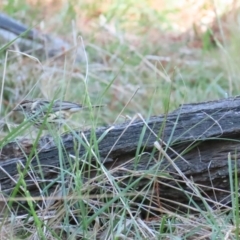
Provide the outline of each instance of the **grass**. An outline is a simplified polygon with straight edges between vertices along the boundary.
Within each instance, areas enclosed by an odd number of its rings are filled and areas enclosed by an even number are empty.
[[[32,158],[36,151],[35,147],[28,159],[29,167],[22,171],[24,167],[19,165],[19,179],[15,187],[9,207],[17,201],[22,203],[15,195],[20,187],[22,191],[21,200],[27,200],[29,214],[17,216],[14,212],[2,218],[1,231],[1,239],[168,239],[238,239],[239,226],[238,205],[237,182],[231,182],[233,197],[233,207],[228,209],[228,213],[212,209],[206,202],[205,197],[201,196],[198,188],[190,180],[186,179],[195,195],[200,196],[207,210],[203,211],[197,204],[193,202],[194,207],[184,206],[187,210],[193,208],[198,214],[180,214],[163,208],[154,194],[150,190],[153,185],[157,187],[165,182],[160,179],[171,178],[166,172],[160,170],[161,159],[152,169],[140,172],[135,170],[127,172],[128,178],[135,179],[129,184],[124,184],[124,175],[119,180],[115,172],[127,168],[125,164],[109,171],[100,162],[98,154],[98,141],[94,133],[95,126],[123,122],[127,119],[133,120],[135,116],[143,116],[146,120],[149,116],[166,113],[184,103],[204,101],[235,95],[240,91],[238,55],[239,49],[238,29],[235,24],[219,17],[218,28],[222,29],[228,24],[222,35],[220,31],[214,33],[214,37],[220,34],[214,45],[211,40],[211,34],[197,34],[201,26],[192,27],[188,17],[195,16],[197,22],[207,12],[213,12],[212,4],[205,5],[203,0],[196,12],[187,3],[181,8],[171,1],[163,7],[156,6],[154,1],[126,1],[118,0],[101,3],[96,1],[62,1],[57,4],[53,1],[43,4],[39,1],[13,0],[4,3],[0,6],[5,12],[30,26],[36,27],[54,35],[59,35],[73,43],[77,43],[82,52],[82,62],[75,62],[73,53],[65,59],[46,61],[29,56],[24,56],[14,52],[8,52],[7,58],[4,51],[0,49],[1,59],[0,71],[4,72],[2,82],[3,96],[0,110],[6,126],[1,133],[2,137],[1,147],[18,136],[29,136],[29,125],[25,122],[15,129],[15,124],[22,122],[22,117],[10,112],[18,102],[27,97],[61,98],[69,101],[80,102],[88,106],[101,103],[107,106],[98,112],[81,113],[73,118],[67,127],[71,131],[74,127],[92,128],[92,142],[83,144],[82,139],[77,137],[86,150],[85,156],[79,160],[76,153],[69,156],[70,165],[64,166],[64,149],[61,144],[61,140],[57,134],[53,136],[59,152],[59,166],[52,170],[59,173],[53,182],[45,179],[42,173],[47,166],[43,166],[35,171],[30,171]],[[31,172],[27,179],[37,185],[36,179],[41,178],[43,183],[38,187],[41,194],[42,205],[36,211],[37,198],[30,196],[26,186],[26,171]],[[82,176],[91,166],[95,168],[97,175],[83,182]],[[148,184],[141,190],[136,189],[139,180],[144,177],[150,179]],[[128,164],[135,166],[143,152],[139,148],[134,159],[130,159]],[[161,147],[157,146],[160,156],[168,157]],[[142,204],[134,205],[134,199],[140,199]],[[90,163],[91,155],[95,158],[97,164]],[[188,40],[194,30],[196,38]],[[147,210],[150,214],[144,217],[141,214]],[[97,189],[101,189],[99,194],[91,194]],[[81,35],[83,39],[71,37],[75,35]],[[47,194],[50,187],[53,191],[51,195]],[[147,201],[154,203],[150,208]],[[182,29],[188,29],[184,35]]]

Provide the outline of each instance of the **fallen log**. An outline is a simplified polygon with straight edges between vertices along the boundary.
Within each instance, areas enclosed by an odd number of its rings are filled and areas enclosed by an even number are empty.
[[[61,38],[48,34],[44,34],[36,29],[25,25],[11,17],[5,14],[0,12],[0,46],[1,50],[6,49],[4,48],[9,48],[13,45],[20,51],[40,59],[40,60],[52,58],[59,58],[65,55],[70,52],[74,52],[74,56],[77,62],[81,62],[83,59],[83,53],[79,46],[72,46],[66,41]]]
[[[197,203],[202,204],[202,197],[207,197],[208,201],[223,206],[231,202],[230,191],[230,182],[232,177],[237,175],[229,176],[235,168],[238,177],[240,170],[240,156],[238,152],[240,145],[240,97],[235,97],[214,101],[183,105],[178,109],[170,113],[145,119],[139,119],[121,124],[80,132],[67,133],[61,136],[61,142],[49,136],[43,136],[37,143],[36,151],[32,151],[34,143],[29,138],[5,144],[1,149],[0,162],[0,183],[2,192],[6,197],[10,195],[19,178],[19,164],[25,172],[26,183],[31,196],[40,196],[39,186],[43,180],[45,185],[54,182],[58,177],[62,167],[67,169],[74,164],[80,168],[85,164],[82,178],[86,181],[90,181],[97,176],[99,168],[103,167],[111,172],[112,176],[119,180],[120,184],[129,186],[132,182],[138,180],[135,186],[137,190],[149,183],[153,175],[159,180],[157,189],[152,186],[154,193],[162,202],[167,201],[170,207],[175,207],[179,204],[189,204],[193,200]],[[49,186],[49,195],[55,188]],[[199,192],[194,189],[197,185]],[[189,195],[193,196],[190,202]],[[33,180],[32,175],[37,176]],[[228,170],[231,164],[232,169]],[[55,185],[59,184],[56,180]]]

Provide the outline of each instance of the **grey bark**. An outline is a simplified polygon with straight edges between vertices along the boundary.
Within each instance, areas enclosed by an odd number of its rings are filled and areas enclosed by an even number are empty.
[[[37,172],[40,166],[42,170],[41,181],[43,177],[47,183],[57,178],[58,174],[55,167],[59,166],[61,158],[66,169],[72,164],[77,162],[81,168],[84,159],[90,161],[93,167],[84,169],[86,174],[82,176],[86,182],[97,174],[94,166],[101,164],[109,170],[118,169],[112,175],[124,179],[121,184],[129,184],[136,179],[140,179],[136,187],[139,190],[151,181],[152,175],[157,175],[158,187],[153,189],[161,202],[175,207],[180,203],[189,204],[189,194],[200,206],[203,202],[193,187],[198,185],[201,195],[213,201],[221,206],[230,203],[230,191],[229,160],[232,165],[232,171],[236,165],[237,175],[240,171],[239,144],[240,134],[240,96],[216,101],[184,105],[174,111],[164,115],[154,116],[149,119],[142,119],[117,125],[99,128],[82,132],[68,133],[61,137],[62,145],[61,157],[52,137],[44,136],[37,143],[38,153],[34,152],[31,162],[31,169]],[[22,139],[21,141],[8,143],[1,149],[0,162],[0,183],[2,192],[8,196],[15,184],[9,176],[18,179],[17,164],[21,163],[25,166],[33,144],[30,139]],[[32,195],[36,196],[40,195],[39,189],[26,173],[27,184]],[[96,157],[89,153],[85,138],[92,147],[92,150],[97,153]],[[131,171],[136,171],[139,175],[131,179]],[[101,138],[98,144],[90,144]],[[73,161],[70,155],[77,157]],[[179,187],[183,190],[178,190],[175,186]],[[121,164],[126,164],[120,169]],[[158,142],[160,148],[156,148]],[[139,177],[145,174],[147,177]],[[95,134],[96,139],[92,140]]]
[[[42,60],[48,59],[53,57],[57,58],[65,55],[69,52],[73,51],[77,62],[81,62],[83,59],[83,53],[81,48],[77,46],[73,46],[66,41],[61,38],[54,36],[51,34],[45,34],[30,26],[27,26],[7,15],[3,13],[0,13],[0,47],[2,50],[14,46],[17,50],[38,58]]]

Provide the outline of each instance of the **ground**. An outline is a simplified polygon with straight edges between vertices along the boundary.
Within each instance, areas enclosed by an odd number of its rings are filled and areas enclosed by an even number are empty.
[[[92,126],[93,122],[100,126],[108,124],[123,122],[132,118],[137,114],[144,116],[163,114],[176,108],[181,104],[185,103],[205,101],[238,95],[240,90],[239,77],[239,43],[240,33],[238,24],[239,10],[237,1],[178,1],[148,0],[136,1],[118,0],[101,2],[92,0],[82,1],[54,1],[15,0],[0,2],[0,10],[24,23],[45,33],[60,37],[72,44],[77,44],[82,52],[82,59],[78,63],[69,58],[54,61],[44,60],[39,60],[9,52],[6,59],[6,52],[1,50],[2,96],[1,112],[2,120],[6,125],[1,135],[6,136],[22,119],[20,115],[10,112],[23,98],[62,98],[66,100],[86,104],[105,104],[104,108],[97,113],[76,115],[69,124],[73,127],[87,128]],[[210,224],[200,216],[199,219],[174,218],[175,214],[171,212],[169,220],[165,216],[155,220],[160,228],[159,232],[164,233],[163,239],[170,239],[170,233],[174,236],[180,235],[190,239],[194,237],[194,231],[187,237],[187,233],[192,224],[202,227],[199,232],[207,236],[215,231],[208,231],[209,225],[212,230],[217,223],[216,219]],[[114,222],[114,218],[109,214],[107,219],[101,218],[101,225],[105,221],[106,226],[116,226],[108,229],[117,234],[115,239],[121,239],[122,234],[120,220],[123,213],[119,214],[119,223]],[[131,217],[129,221],[139,236],[144,236],[140,228],[145,225],[140,221],[132,223]],[[89,229],[88,222],[84,222],[83,230]],[[99,216],[105,211],[100,209]],[[179,227],[184,221],[185,227]],[[229,232],[230,237],[232,229],[230,225]],[[154,229],[153,236],[158,236]],[[26,230],[28,237],[31,232]],[[223,218],[218,221],[225,222]],[[45,234],[38,229],[40,233]]]

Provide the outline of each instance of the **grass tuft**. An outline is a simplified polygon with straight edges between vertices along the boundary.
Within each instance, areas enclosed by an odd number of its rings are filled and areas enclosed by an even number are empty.
[[[184,0],[181,6],[173,1],[161,1],[161,5],[153,1],[124,1],[120,0],[108,1],[51,1],[13,0],[0,3],[0,7],[4,12],[28,25],[48,34],[57,35],[72,43],[73,49],[64,56],[42,60],[31,54],[20,52],[15,45],[17,39],[0,45],[0,69],[2,76],[0,100],[1,124],[0,148],[20,137],[31,136],[34,145],[25,165],[17,165],[19,175],[16,179],[9,175],[13,183],[11,196],[1,196],[1,207],[4,211],[1,217],[1,239],[176,239],[238,239],[239,235],[238,190],[237,173],[231,156],[229,156],[229,172],[231,187],[232,207],[224,206],[226,210],[221,210],[223,206],[217,202],[211,201],[201,192],[202,186],[196,185],[179,170],[174,159],[167,155],[167,149],[171,148],[170,142],[155,142],[156,151],[151,154],[138,146],[135,157],[109,171],[101,162],[98,149],[99,143],[111,128],[98,139],[94,133],[97,126],[141,119],[145,124],[139,143],[140,147],[144,132],[148,129],[147,121],[150,116],[167,113],[184,103],[204,101],[235,95],[240,91],[238,55],[239,49],[239,29],[236,23],[226,16],[239,16],[239,10],[234,4],[225,6],[224,0],[216,6],[203,0],[196,5]],[[52,100],[57,98],[85,104],[91,111],[77,114],[65,126],[65,130],[72,132],[76,139],[75,151],[67,156],[69,164],[65,165],[66,150],[63,146],[59,133],[49,131],[58,149],[59,166],[52,169],[56,176],[51,182],[44,174],[44,170],[51,166],[39,164],[33,168],[32,162],[38,150],[37,143],[42,133],[32,130],[30,123],[11,111],[17,103],[26,98],[40,98]],[[172,202],[156,194],[159,190],[159,186],[166,184],[166,179],[174,180],[162,165],[163,158],[167,159],[169,164],[189,186],[189,192],[184,192],[181,186],[182,182],[176,180],[176,188],[188,197],[189,205],[179,203],[179,211],[171,210],[162,204],[163,200],[171,207]],[[84,134],[78,135],[74,132],[74,128],[91,129],[91,137],[88,143]],[[137,166],[143,164],[141,159],[149,159],[149,165],[155,162],[148,170],[137,170]],[[39,192],[31,197],[26,182],[36,185]],[[78,155],[80,145],[85,148],[86,153],[81,159]],[[148,179],[147,184],[139,190],[138,184],[141,179]],[[90,106],[104,103],[106,107],[95,110]],[[94,168],[95,175],[90,177],[89,168]],[[12,211],[12,205],[18,206],[18,213]],[[78,48],[81,54],[81,61],[77,58]],[[158,159],[154,159],[154,153],[160,153]],[[193,197],[199,197],[201,204],[195,201]],[[183,156],[177,155],[179,159],[186,162]],[[190,145],[182,153],[190,150]],[[5,50],[11,46],[13,50]],[[158,138],[163,133],[159,131]]]

